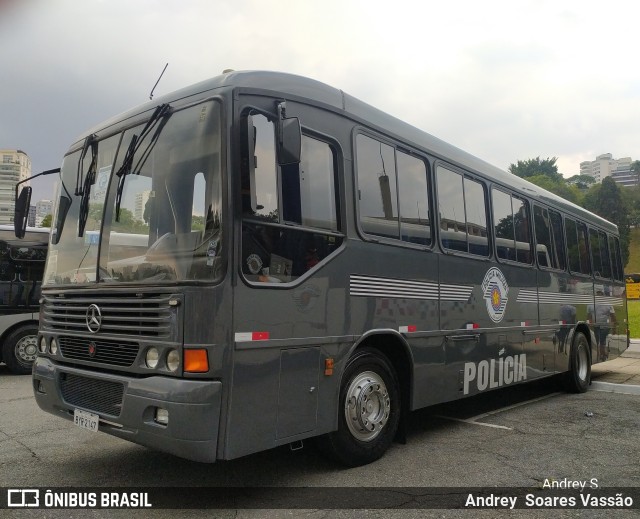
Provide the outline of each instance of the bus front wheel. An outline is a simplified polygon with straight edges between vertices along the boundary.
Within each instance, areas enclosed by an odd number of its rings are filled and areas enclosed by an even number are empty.
[[[400,410],[399,386],[395,372],[389,360],[382,354],[376,350],[367,347],[357,351],[347,363],[340,389],[338,423],[338,429],[322,438],[321,443],[323,450],[344,465],[353,467],[370,463],[380,458],[391,445],[399,424]]]
[[[16,329],[7,336],[2,347],[2,358],[11,372],[15,374],[27,374],[31,373],[33,363],[37,355],[38,325],[23,325]]]
[[[585,335],[581,332],[577,332],[574,337],[571,349],[569,361],[569,370],[565,375],[565,384],[568,391],[578,393],[586,392],[590,383],[591,373],[591,366],[589,350],[589,343]]]

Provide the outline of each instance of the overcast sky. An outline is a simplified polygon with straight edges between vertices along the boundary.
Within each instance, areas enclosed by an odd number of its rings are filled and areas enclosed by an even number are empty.
[[[148,100],[149,93],[166,62],[170,64],[155,92],[157,96],[221,73],[224,68],[280,70],[308,76],[337,87],[505,170],[519,159],[557,157],[560,172],[567,177],[579,173],[579,163],[604,152],[640,160],[640,85],[638,20],[640,3],[629,0],[592,1],[474,0],[463,1],[291,0],[0,0],[0,148],[19,148],[31,156],[34,173],[59,166],[69,145],[96,123]],[[51,182],[33,182],[34,202],[50,196]]]

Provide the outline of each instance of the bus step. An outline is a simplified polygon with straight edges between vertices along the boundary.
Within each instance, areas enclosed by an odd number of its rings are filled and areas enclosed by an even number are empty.
[[[302,440],[298,440],[300,441],[293,442],[289,444],[290,449],[291,451],[295,451],[302,450],[304,447],[303,441]]]

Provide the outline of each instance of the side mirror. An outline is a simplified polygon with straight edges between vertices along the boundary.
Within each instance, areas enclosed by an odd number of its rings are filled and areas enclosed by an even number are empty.
[[[51,238],[51,242],[55,244],[59,243],[63,228],[66,217],[72,202],[71,199],[65,196],[60,196],[59,203],[56,216],[56,221],[52,223]]]
[[[16,197],[14,213],[14,228],[15,236],[21,239],[25,236],[31,198],[32,192],[32,188],[29,186],[24,187],[21,191],[19,196],[17,196],[17,185],[16,187]]]
[[[301,159],[301,127],[299,119],[295,117],[279,120],[278,124],[279,135],[277,152],[278,156],[278,164],[282,166],[299,163]]]

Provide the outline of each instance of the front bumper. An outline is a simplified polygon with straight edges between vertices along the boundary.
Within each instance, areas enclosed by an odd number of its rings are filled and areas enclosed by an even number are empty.
[[[45,357],[38,357],[34,363],[33,374],[34,394],[39,407],[45,411],[73,420],[74,409],[82,409],[100,416],[99,430],[120,438],[187,459],[203,462],[212,462],[216,460],[222,387],[222,383],[218,381],[187,380],[178,378],[155,376],[144,378],[133,378],[121,375],[102,373],[60,365]],[[99,408],[102,396],[98,391],[103,391],[105,386],[118,389],[116,394],[118,401],[110,412]],[[166,426],[154,422],[155,410],[159,407],[169,411],[169,421]],[[62,383],[70,379],[74,380],[74,388],[62,390]]]

